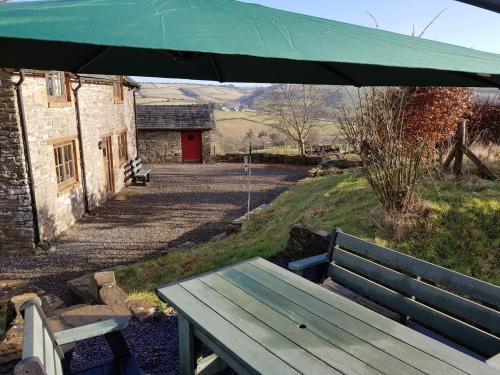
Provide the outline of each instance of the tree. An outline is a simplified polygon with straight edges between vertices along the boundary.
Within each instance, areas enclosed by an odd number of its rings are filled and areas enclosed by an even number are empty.
[[[469,88],[455,87],[416,87],[407,90],[408,100],[407,100],[404,119],[405,123],[405,132],[408,142],[425,142],[433,149],[438,145],[450,139],[455,133],[458,122],[466,116],[470,109],[472,104],[472,92]]]
[[[287,136],[297,144],[300,155],[305,155],[305,145],[313,129],[322,126],[323,121],[327,115],[327,109],[329,106],[332,93],[331,89],[327,86],[317,85],[302,85],[278,84],[271,87],[264,103],[263,104],[264,112],[269,116],[266,122],[273,128]]]
[[[252,129],[250,128],[245,135],[244,139],[248,146],[248,150],[252,150],[253,141],[255,137]]]
[[[467,116],[468,124],[468,130],[472,137],[470,138],[479,138],[485,143],[489,142],[498,144],[500,141],[500,95],[495,98],[488,98],[476,101],[472,104],[472,108]]]
[[[352,102],[348,105],[344,103],[339,111],[338,120],[339,128],[352,149],[360,156],[363,166],[362,171],[385,210],[392,217],[406,212],[412,208],[416,198],[416,184],[424,169],[423,165],[428,152],[427,142],[417,142],[418,134],[410,138],[416,142],[408,142],[409,138],[405,124],[406,111],[410,101],[409,89],[403,88],[371,88],[358,91],[357,97],[351,97]]]

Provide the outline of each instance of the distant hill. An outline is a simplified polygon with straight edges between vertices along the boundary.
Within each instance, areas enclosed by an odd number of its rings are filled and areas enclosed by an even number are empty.
[[[223,105],[233,103],[233,105],[239,103],[239,99],[253,93],[258,87],[238,87],[230,85],[208,85],[177,83],[141,83],[141,89],[139,93],[137,102],[140,104],[158,104],[162,103],[179,104],[206,103],[215,103]]]
[[[259,110],[259,101],[265,100],[270,88],[268,87],[257,86],[253,87],[239,87],[232,85],[212,85],[177,83],[141,83],[141,88],[137,100],[138,104],[181,104],[204,103],[215,103],[222,106],[237,107],[241,105],[253,109]],[[335,106],[339,104],[343,97],[348,100],[350,96],[356,97],[356,89],[353,87],[338,88],[332,85],[332,93],[330,101],[330,105]],[[500,90],[492,88],[474,88],[474,97],[479,100],[488,98],[496,101],[500,100]]]

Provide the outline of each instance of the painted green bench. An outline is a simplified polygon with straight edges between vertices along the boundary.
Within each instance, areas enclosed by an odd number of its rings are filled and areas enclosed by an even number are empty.
[[[500,351],[500,287],[369,242],[343,232],[337,228],[332,234],[327,253],[289,263],[289,270],[299,274],[310,267],[317,267],[324,281],[328,276],[336,283],[358,294],[399,314],[403,323],[415,322],[440,334],[454,342],[486,358],[496,356]],[[486,361],[491,365],[500,364],[499,356]]]
[[[71,374],[93,375],[120,374],[142,374],[123,337],[121,330],[127,327],[128,318],[115,318],[55,333],[51,331],[42,310],[36,301],[30,301],[21,306],[24,317],[24,339],[22,359],[16,366],[14,370],[14,375],[48,375]],[[71,359],[72,350],[64,355],[61,346],[94,337],[104,335],[109,346],[114,356],[112,360],[93,364],[89,368],[81,369],[77,371],[71,371],[69,364]]]
[[[132,178],[134,183],[141,183],[142,185],[146,185],[146,183],[150,181],[150,176],[151,170],[149,169],[144,169],[142,163],[142,159],[140,158],[135,158],[130,161],[130,165],[132,174]]]

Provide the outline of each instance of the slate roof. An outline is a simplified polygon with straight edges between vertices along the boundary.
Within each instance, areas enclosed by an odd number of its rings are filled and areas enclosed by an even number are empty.
[[[215,128],[215,123],[213,111],[213,106],[209,104],[195,104],[191,105],[137,105],[136,114],[137,112],[137,125],[139,130],[210,130]]]

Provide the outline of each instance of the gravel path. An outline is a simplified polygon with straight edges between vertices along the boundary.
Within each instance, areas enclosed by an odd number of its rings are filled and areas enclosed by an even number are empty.
[[[163,248],[175,246],[187,241],[202,242],[223,231],[229,222],[246,212],[247,180],[241,164],[222,164],[198,165],[194,164],[153,166],[152,180],[147,187],[137,186],[127,187],[112,200],[100,206],[51,243],[57,249],[54,253],[40,252],[35,255],[16,252],[2,254],[0,261],[0,279],[29,279],[34,284],[62,297],[61,282],[74,278],[84,273],[155,257]],[[254,165],[252,177],[252,208],[268,202],[307,174],[307,166]]]

